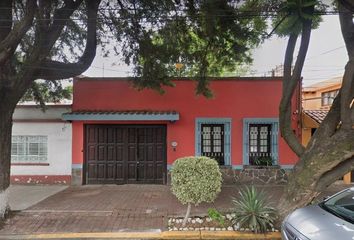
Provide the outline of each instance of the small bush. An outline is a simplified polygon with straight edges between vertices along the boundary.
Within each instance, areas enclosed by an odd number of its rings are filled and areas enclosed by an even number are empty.
[[[275,209],[269,206],[269,202],[262,191],[258,192],[253,186],[251,188],[247,187],[239,192],[240,196],[239,199],[233,198],[234,208],[234,212],[235,216],[234,219],[234,223],[238,223],[241,227],[250,229],[255,232],[261,232],[263,233],[272,228],[277,216]]]
[[[176,160],[173,165],[171,172],[171,179],[172,191],[175,196],[184,204],[191,203],[197,205],[203,202],[207,202],[209,203],[214,201],[217,195],[221,190],[222,179],[218,164],[216,161],[207,157],[184,157]]]
[[[264,157],[257,157],[259,158],[255,159],[254,164],[258,166],[271,166],[273,165],[273,161],[272,157],[266,156],[262,156]]]
[[[203,202],[213,202],[216,198],[221,189],[222,178],[218,163],[214,160],[207,157],[185,157],[176,160],[173,165],[171,172],[171,178],[172,192],[182,204],[188,204],[187,213],[185,219],[188,217],[190,210],[191,204],[198,205]]]
[[[208,210],[208,214],[209,218],[210,218],[219,224],[223,227],[225,223],[225,217],[218,211],[214,208],[209,208]]]

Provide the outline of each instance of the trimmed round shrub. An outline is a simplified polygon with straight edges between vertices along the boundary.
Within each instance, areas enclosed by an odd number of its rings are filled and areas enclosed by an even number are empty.
[[[214,160],[210,158],[201,156],[195,157],[186,157],[177,159],[174,163],[171,172],[171,176],[172,192],[182,204],[192,204],[197,205],[203,202],[212,202],[216,199],[217,195],[221,190],[222,178],[218,163]]]

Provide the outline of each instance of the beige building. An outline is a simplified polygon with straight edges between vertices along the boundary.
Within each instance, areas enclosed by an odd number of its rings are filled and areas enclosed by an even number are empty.
[[[339,90],[341,86],[342,81],[342,77],[337,77],[332,79],[331,79],[314,84],[307,87],[303,88],[303,92],[302,96],[303,102],[303,110],[329,110],[331,105]]]
[[[305,147],[310,140],[311,137],[319,126],[326,116],[332,104],[334,99],[337,95],[341,86],[342,81],[342,77],[337,77],[322,82],[311,85],[307,87],[303,88],[302,97],[302,105],[303,109],[302,120],[302,143]],[[349,183],[354,182],[354,172],[345,175],[343,179],[345,183]]]

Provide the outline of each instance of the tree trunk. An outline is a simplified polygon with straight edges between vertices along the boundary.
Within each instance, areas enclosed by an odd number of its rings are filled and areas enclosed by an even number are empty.
[[[188,203],[187,211],[183,221],[182,223],[182,227],[186,227],[185,226],[187,222],[187,220],[190,214],[191,208],[191,203]]]
[[[328,186],[348,172],[354,169],[354,123],[351,116],[354,107],[352,103],[354,95],[354,31],[353,14],[354,6],[348,1],[338,1],[339,14],[342,33],[348,54],[349,60],[346,67],[341,89],[324,121],[322,122],[304,151],[302,152],[293,147],[291,148],[301,157],[296,165],[283,194],[278,205],[278,208],[281,221],[289,213],[298,208],[309,204]],[[296,62],[294,73],[298,77],[290,76],[289,70],[284,72],[284,78],[294,82],[301,76],[302,69],[302,65],[306,55],[307,49],[300,46],[299,56],[302,56],[300,63]],[[283,94],[287,94],[288,98],[283,101],[284,108],[280,107],[280,123],[284,122],[286,119],[290,120],[288,112],[286,112],[290,106],[290,96],[294,93],[294,89],[288,87]],[[290,38],[287,49],[292,51],[287,51],[286,58],[287,68],[290,68],[291,64],[293,47],[293,43]],[[305,20],[303,27],[302,35],[306,34],[309,38],[311,29],[307,28],[307,32],[303,31],[306,24]],[[286,127],[289,133],[289,125],[279,124]],[[289,137],[283,134],[285,138]]]
[[[296,165],[293,173],[289,177],[289,181],[284,190],[284,193],[278,206],[281,221],[284,217],[294,210],[307,205],[313,201],[316,197],[332,183],[354,168],[354,129],[348,131],[344,130],[338,130],[334,135],[323,138],[319,133],[314,135],[312,141],[312,146],[305,151],[300,160],[301,163]]]
[[[11,150],[12,120],[12,116],[15,106],[9,105],[5,99],[0,99],[0,219],[5,217],[7,212],[9,211],[8,193],[8,189],[10,182],[10,172]]]

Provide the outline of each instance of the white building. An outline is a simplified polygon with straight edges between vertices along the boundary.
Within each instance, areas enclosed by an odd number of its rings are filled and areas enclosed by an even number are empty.
[[[72,134],[71,123],[63,121],[60,116],[64,113],[71,111],[71,105],[65,104],[54,104],[48,105],[44,113],[38,105],[18,105],[13,115],[12,145],[11,158],[11,182],[19,184],[71,184]]]

